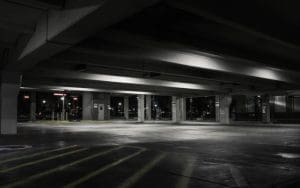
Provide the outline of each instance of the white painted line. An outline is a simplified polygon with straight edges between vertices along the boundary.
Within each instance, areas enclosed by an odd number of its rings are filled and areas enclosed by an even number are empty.
[[[75,161],[67,164],[65,165],[60,166],[53,169],[48,170],[44,172],[42,172],[26,178],[27,179],[22,180],[3,186],[3,188],[10,188],[22,185],[38,179],[56,172],[59,171],[60,171],[73,166],[100,156],[107,154],[111,152],[123,148],[121,147],[116,147],[118,148],[114,148],[104,151],[95,154]]]
[[[87,148],[84,148],[80,149],[68,152],[62,154],[56,155],[46,158],[45,158],[38,160],[25,163],[9,168],[2,170],[0,170],[0,173],[5,173],[21,168],[29,166],[43,162],[59,158],[69,155],[81,152],[87,150]]]
[[[23,159],[30,158],[41,155],[46,154],[48,154],[54,152],[68,149],[78,147],[77,145],[71,145],[73,146],[64,147],[56,149],[49,150],[36,153],[32,154],[19,157],[12,158],[5,160],[1,161],[0,164],[0,165],[5,163],[18,160]]]
[[[238,187],[243,188],[249,187],[249,186],[246,180],[239,170],[235,167],[231,165],[230,167],[230,171],[232,175],[233,178],[238,186]]]
[[[133,175],[130,177],[124,182],[119,186],[117,187],[120,188],[127,188],[131,187],[148,172],[158,163],[164,158],[165,158],[166,154],[164,153],[155,158],[155,159],[151,161],[147,164],[141,169]]]
[[[196,160],[196,158],[194,157],[192,157],[189,162],[184,169],[183,173],[182,171],[183,176],[181,176],[176,186],[176,188],[187,188],[190,180],[189,176],[190,177],[191,177],[194,167]]]
[[[105,171],[110,169],[132,158],[140,154],[146,150],[147,149],[143,149],[130,155],[120,159],[101,168],[86,175],[76,181],[73,182],[63,187],[65,188],[72,188],[76,187],[81,184],[98,175]]]

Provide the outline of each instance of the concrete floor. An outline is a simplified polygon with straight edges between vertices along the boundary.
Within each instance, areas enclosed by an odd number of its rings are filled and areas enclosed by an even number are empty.
[[[130,187],[164,187],[180,188],[191,187],[300,187],[300,125],[269,125],[265,126],[243,125],[226,126],[209,124],[205,125],[140,124],[124,122],[106,123],[85,122],[77,123],[58,122],[54,123],[48,122],[20,124],[18,128],[19,136],[0,136],[0,187],[117,187],[121,188]],[[8,149],[6,145],[28,145],[25,149]]]

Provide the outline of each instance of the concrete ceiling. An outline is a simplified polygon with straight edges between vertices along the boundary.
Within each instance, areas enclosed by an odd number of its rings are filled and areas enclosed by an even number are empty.
[[[283,92],[300,89],[299,63],[300,57],[299,20],[300,14],[295,8],[299,3],[295,1],[269,0],[261,1],[257,0],[243,2],[235,0],[226,1],[208,0],[199,1],[193,0],[180,1],[138,0],[67,0],[63,1],[31,0],[27,1],[13,0],[1,0],[0,5],[0,34],[1,70],[7,71],[21,72],[24,87],[57,88],[88,88],[95,91],[111,90],[137,91],[186,95],[212,95],[218,93],[270,93]]]

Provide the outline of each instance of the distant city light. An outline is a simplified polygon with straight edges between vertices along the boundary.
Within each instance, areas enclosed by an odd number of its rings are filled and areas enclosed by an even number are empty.
[[[65,97],[61,97],[60,100],[64,101],[65,99]]]
[[[66,96],[66,94],[64,93],[53,93],[54,96]]]
[[[122,106],[122,103],[120,102],[117,104],[120,106]]]
[[[24,99],[30,99],[30,96],[26,95],[24,95]]]
[[[45,104],[46,104],[46,100],[42,100],[42,103]]]

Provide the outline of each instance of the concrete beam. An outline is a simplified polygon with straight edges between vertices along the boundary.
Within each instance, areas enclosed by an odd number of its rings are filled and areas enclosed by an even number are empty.
[[[19,0],[5,0],[11,3],[18,4],[16,5],[27,7],[33,7],[37,9],[47,10],[48,9],[62,9],[64,4],[64,1],[60,0],[55,0],[47,1],[31,0],[25,0],[27,1]]]
[[[165,76],[175,76],[188,79],[195,80],[199,82],[217,83],[221,84],[223,89],[230,88],[233,84],[235,88],[258,91],[273,90],[288,90],[292,88],[298,88],[293,84],[279,83],[275,81],[256,78],[213,71],[212,70],[196,69],[192,67],[184,67],[184,69],[179,65],[158,61],[154,61],[134,58],[134,56],[127,58],[119,58],[116,52],[96,50],[92,52],[88,52],[84,49],[76,52],[72,50],[64,53],[47,62],[47,65],[43,64],[44,68],[56,68],[60,67],[64,69],[71,69],[75,66],[84,64],[86,66],[86,70],[92,70],[101,73],[101,72],[105,73],[109,69],[110,72],[128,73],[135,74],[139,74],[136,72],[149,73],[157,73]]]
[[[41,17],[37,24],[35,32],[27,43],[23,51],[17,57],[15,62],[10,66],[15,66],[16,63],[21,71],[29,69],[39,62],[48,58],[76,44],[91,35],[134,14],[157,2],[157,0],[100,0],[73,1],[68,0],[65,4],[64,10],[49,10],[43,15]]]
[[[151,86],[169,88],[174,88],[190,90],[209,91],[222,91],[221,87],[217,86],[194,83],[174,81],[163,80],[157,79],[150,79],[134,77],[122,76],[103,74],[96,74],[80,72],[73,71],[55,70],[50,70],[52,71],[47,70],[39,69],[41,70],[32,71],[26,75],[38,75],[39,78],[71,79],[76,80],[92,81],[97,82],[101,82],[121,84],[137,85],[144,86]]]
[[[8,31],[12,31],[18,33],[30,34],[34,33],[35,29],[34,27],[23,24],[18,23],[14,23],[9,20],[5,20],[7,19],[0,18],[0,28]]]
[[[163,43],[156,41],[150,40],[142,36],[133,35],[118,31],[110,31],[102,32],[103,39],[128,45],[127,47],[123,46],[118,52],[118,57],[132,57],[140,59],[149,59],[189,67],[220,72],[256,78],[264,80],[279,81],[277,82],[291,83],[299,85],[300,77],[297,72],[290,71],[266,66],[257,62],[239,58],[227,56],[221,56],[199,51],[185,46]],[[91,49],[95,51],[98,49]]]

